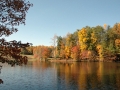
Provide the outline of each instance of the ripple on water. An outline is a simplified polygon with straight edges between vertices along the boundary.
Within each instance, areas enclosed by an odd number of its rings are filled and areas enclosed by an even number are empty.
[[[27,66],[21,66],[23,67],[18,66],[10,68],[12,67],[8,66],[3,66],[2,73],[1,72],[0,77],[4,82],[4,84],[0,84],[0,90],[118,90],[120,87],[120,77],[119,79],[120,73],[120,69],[117,69],[117,73],[115,66],[113,67],[114,64],[110,64],[112,65],[112,70],[109,62],[109,67],[107,68],[109,72],[108,73],[105,67],[104,69],[104,65],[99,63],[95,63],[97,67],[94,67],[93,63],[89,63],[90,67],[89,68],[85,65],[89,65],[85,63],[80,64],[78,63],[74,65],[73,63],[72,66],[73,67],[66,65],[66,66],[62,64],[54,64],[42,63],[38,66],[36,66],[32,64]],[[97,66],[101,65],[101,67],[100,68]],[[85,70],[82,69],[84,68]],[[105,65],[106,67],[106,64]],[[94,69],[96,70],[93,70]]]

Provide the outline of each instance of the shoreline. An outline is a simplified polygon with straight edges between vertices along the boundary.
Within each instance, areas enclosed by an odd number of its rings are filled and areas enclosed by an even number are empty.
[[[64,60],[66,59],[60,60],[55,60],[57,59],[53,60],[48,60],[46,61],[53,62],[64,62],[62,63],[71,62],[81,62],[77,60]]]
[[[28,57],[28,61],[37,61],[35,60],[43,61],[56,62],[64,62],[62,63],[69,62],[120,62],[119,60],[117,61],[118,60],[113,60],[109,59],[99,60],[98,58],[95,60],[96,59],[92,60],[88,59],[76,60],[70,59],[66,59],[52,58],[47,58],[47,60],[42,60],[34,58],[34,56],[32,55],[24,55],[22,56],[27,56]]]

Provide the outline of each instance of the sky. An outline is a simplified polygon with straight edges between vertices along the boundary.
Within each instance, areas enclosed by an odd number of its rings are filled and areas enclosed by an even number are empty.
[[[24,43],[29,42],[33,44],[33,46],[43,45],[47,46],[51,46],[52,44],[52,38],[55,36],[53,35],[61,36],[63,36],[62,37],[67,35],[67,33],[72,33],[76,31],[77,29],[81,29],[86,26],[94,27],[98,25],[104,26],[102,25],[106,24],[109,25],[112,27],[115,23],[119,23],[120,21],[120,0],[28,0],[34,5],[29,10],[26,17],[26,25],[21,25],[17,27],[19,31],[16,33],[15,33],[8,37],[5,37],[7,41],[14,40],[21,41]]]

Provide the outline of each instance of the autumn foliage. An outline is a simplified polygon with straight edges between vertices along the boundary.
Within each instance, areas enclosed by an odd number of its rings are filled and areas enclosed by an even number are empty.
[[[2,36],[8,37],[9,36],[18,31],[18,29],[14,27],[16,26],[20,26],[18,25],[23,24],[25,25],[26,15],[27,12],[32,5],[29,1],[23,0],[0,0],[0,38],[1,36],[0,41],[0,62],[5,63],[5,62],[12,65],[13,67],[16,64],[20,65],[24,63],[25,65],[27,62],[27,58],[26,56],[24,57],[20,55],[21,51],[21,48],[23,48],[31,46],[31,44],[29,43],[23,43],[20,41],[13,40],[11,41],[6,41],[4,37],[3,39]]]
[[[75,60],[79,60],[80,58],[80,51],[79,46],[74,46],[73,48],[72,46],[71,53],[71,57]]]
[[[87,26],[82,28],[83,29],[76,29],[78,30],[73,33],[68,33],[65,37],[57,36],[57,38],[56,46],[53,47],[55,48],[48,47],[46,49],[45,46],[39,46],[34,48],[34,53],[35,57],[42,57],[46,58],[51,57],[69,60],[75,60],[82,61],[80,60],[97,61],[106,61],[117,60],[116,57],[116,55],[119,56],[118,54],[120,53],[120,32],[119,34],[120,28],[120,23],[116,23],[113,27],[108,26],[110,25],[105,24],[102,26],[91,27]],[[49,49],[50,48],[51,48],[51,51],[49,53]],[[55,51],[56,53],[57,54],[53,55]],[[111,58],[108,58],[109,57]]]
[[[52,52],[53,47],[43,46],[36,46],[34,47],[33,48],[33,53],[35,58],[41,60],[45,60],[50,57],[52,57],[53,54],[51,54]]]

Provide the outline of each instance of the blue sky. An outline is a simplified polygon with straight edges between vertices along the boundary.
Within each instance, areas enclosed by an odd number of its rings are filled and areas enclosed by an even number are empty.
[[[59,36],[65,36],[68,32],[71,33],[75,32],[76,30],[86,26],[91,26],[91,27],[99,25],[103,26],[105,24],[112,26],[116,23],[119,23],[120,21],[120,0],[29,0],[32,4],[33,2],[33,7],[31,7],[27,14],[26,21],[26,25],[21,25],[18,27],[19,31],[6,38],[7,41],[14,40],[21,41],[24,43],[29,42],[33,44],[33,46],[41,45],[45,45],[48,46],[52,45],[52,39],[50,38],[53,38],[55,34]]]

